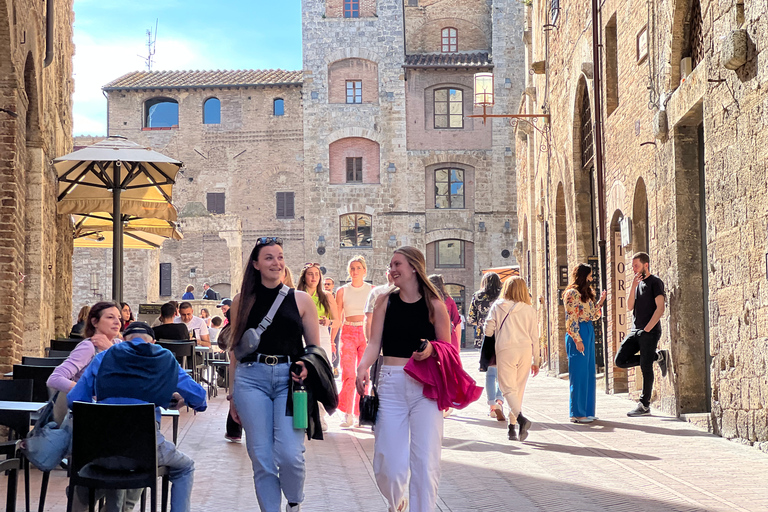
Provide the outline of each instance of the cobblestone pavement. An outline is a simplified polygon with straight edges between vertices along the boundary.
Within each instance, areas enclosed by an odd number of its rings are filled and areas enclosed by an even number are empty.
[[[505,424],[488,418],[484,398],[463,411],[456,411],[446,420],[438,510],[456,512],[481,511],[681,511],[768,511],[768,457],[755,449],[721,439],[671,417],[659,416],[628,418],[626,413],[634,404],[623,397],[597,394],[597,413],[601,420],[587,426],[568,423],[568,382],[541,375],[529,381],[524,407],[533,424],[527,443],[508,442]],[[307,472],[305,512],[385,511],[387,506],[376,489],[372,469],[373,434],[366,428],[344,430],[338,426],[342,417],[338,413],[331,418],[326,440],[307,442]],[[180,449],[193,457],[196,463],[193,511],[257,511],[250,464],[244,445],[227,443],[223,438],[227,404],[221,392],[204,414],[182,413],[179,440]],[[57,469],[52,475],[45,510],[65,511],[65,472]],[[477,373],[477,352],[465,351],[462,355],[466,366],[482,385],[485,375]],[[40,484],[40,472],[32,470],[32,508],[36,510]],[[20,484],[19,509],[23,510],[23,485]],[[170,439],[170,420],[162,426]]]

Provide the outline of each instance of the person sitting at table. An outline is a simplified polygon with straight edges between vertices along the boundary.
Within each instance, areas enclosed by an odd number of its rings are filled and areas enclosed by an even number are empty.
[[[210,338],[208,328],[203,319],[194,315],[192,305],[188,302],[182,302],[179,306],[179,317],[174,321],[177,323],[183,323],[187,328],[192,337],[196,339],[201,346],[210,347]]]
[[[223,321],[221,317],[216,316],[211,319],[211,327],[209,327],[209,333],[210,341],[212,346],[217,343],[219,334],[220,334],[222,327]]]
[[[120,341],[121,315],[118,305],[113,302],[99,302],[90,308],[84,323],[84,335],[87,337],[74,348],[67,359],[55,369],[46,382],[48,387],[66,394],[74,387],[86,368],[91,362],[95,355],[105,350]]]
[[[84,305],[80,310],[78,314],[77,323],[73,325],[70,333],[68,338],[84,338],[84,329],[86,324],[87,318],[91,308],[89,305]]]
[[[199,412],[205,411],[207,406],[205,389],[194,381],[179,365],[172,353],[155,343],[155,337],[152,328],[144,322],[134,322],[128,326],[124,332],[125,341],[104,352],[97,354],[76,385],[66,397],[70,408],[75,401],[91,402],[94,395],[99,403],[114,404],[126,404],[149,403],[168,408],[175,398],[174,410],[186,405]],[[176,448],[175,444],[165,439],[158,428],[157,440],[158,466],[168,466],[171,484],[171,512],[187,512],[191,510],[191,494],[194,476],[194,461]],[[124,510],[132,510],[131,500],[141,496],[128,491]],[[87,494],[78,488],[75,495],[82,503]],[[160,425],[160,411],[156,410],[157,424]]]
[[[176,306],[169,302],[161,305],[160,325],[153,327],[156,339],[161,340],[189,340],[189,331],[187,327],[184,323],[175,323],[174,320],[176,313]]]

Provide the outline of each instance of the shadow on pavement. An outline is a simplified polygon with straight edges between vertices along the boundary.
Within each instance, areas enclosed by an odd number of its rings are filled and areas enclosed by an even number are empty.
[[[518,443],[507,440],[506,433],[499,439],[500,443],[494,443],[486,441],[479,441],[455,438],[444,437],[442,445],[443,450],[459,450],[473,452],[479,452],[512,453],[515,455],[531,455],[521,450],[522,446]]]
[[[711,436],[712,434],[692,428],[680,429],[674,429],[666,428],[640,423],[622,422],[603,420],[597,420],[591,423],[583,424],[540,422],[534,422],[531,428],[532,431],[544,429],[548,429],[575,432],[580,432],[580,431],[593,433],[604,432],[612,432],[616,430],[629,430],[652,434],[681,437],[690,437]]]
[[[633,511],[652,512],[709,512],[709,509],[657,499],[647,496],[648,490],[643,491],[646,495],[627,493],[616,490],[597,489],[589,480],[589,476],[567,481],[529,475],[499,466],[487,467],[443,461],[442,467],[445,478],[441,481],[440,496],[454,511],[469,512],[479,511],[488,512],[546,512],[550,511],[597,512]],[[471,493],[466,485],[459,487],[450,477],[458,478],[472,474]]]
[[[564,445],[531,441],[525,441],[524,445],[538,449],[543,450],[569,454],[577,456],[596,457],[605,457],[615,459],[648,460],[659,460],[661,458],[645,454],[629,452],[593,447],[580,447],[569,445]]]

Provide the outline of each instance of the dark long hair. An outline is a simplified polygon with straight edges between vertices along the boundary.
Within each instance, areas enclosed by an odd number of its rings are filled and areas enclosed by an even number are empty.
[[[591,284],[587,281],[587,277],[592,273],[592,267],[582,262],[572,269],[571,282],[567,288],[568,289],[574,289],[579,292],[581,299],[584,303],[595,300],[595,295]]]
[[[122,315],[120,306],[114,302],[104,301],[97,303],[91,307],[87,317],[84,329],[84,336],[88,338],[92,337],[96,331],[92,321],[94,319],[98,322],[103,315],[104,311],[110,308],[114,308],[118,309],[121,325],[122,327]]]
[[[256,292],[257,284],[261,282],[261,273],[253,267],[253,262],[258,260],[258,256],[262,248],[274,245],[278,245],[282,248],[281,244],[257,244],[254,247],[246,263],[243,275],[238,308],[238,315],[236,319],[236,324],[232,326],[232,336],[230,339],[229,349],[234,349],[246,330],[247,323],[250,312],[256,300]]]
[[[494,272],[487,272],[483,277],[481,281],[481,292],[485,294],[492,302],[498,299],[501,292],[502,286],[501,280],[498,274]]]
[[[302,291],[308,293],[306,279],[306,273],[309,268],[317,268],[320,273],[320,281],[315,289],[320,303],[327,313],[330,319],[334,320],[327,294],[323,289],[323,277],[318,267],[314,267],[310,266],[305,266],[301,271],[299,280],[296,286],[296,290]]]
[[[128,306],[130,312],[130,316],[128,321],[129,323],[134,321],[135,319],[132,309],[129,304],[125,302],[121,302],[119,308],[121,315],[120,320],[121,318],[121,322],[123,321],[122,318],[122,309],[127,306]]]

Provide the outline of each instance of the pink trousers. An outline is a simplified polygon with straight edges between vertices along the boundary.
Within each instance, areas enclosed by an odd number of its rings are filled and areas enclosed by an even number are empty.
[[[338,409],[344,413],[351,414],[354,410],[354,415],[359,416],[359,396],[356,392],[356,370],[366,348],[366,343],[363,326],[357,326],[343,325],[341,332],[341,350],[340,363],[342,371],[342,387],[339,397],[339,404]]]

